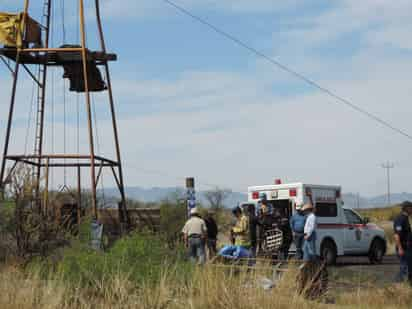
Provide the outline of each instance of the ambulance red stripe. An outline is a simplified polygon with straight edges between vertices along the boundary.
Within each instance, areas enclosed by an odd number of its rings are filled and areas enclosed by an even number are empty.
[[[370,229],[375,229],[378,227],[374,224],[366,224],[368,225],[360,224],[351,224],[331,223],[321,223],[317,225],[318,230],[319,229],[338,229],[351,228]]]

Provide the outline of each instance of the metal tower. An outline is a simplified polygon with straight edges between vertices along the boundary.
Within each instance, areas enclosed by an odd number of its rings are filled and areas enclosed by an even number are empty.
[[[40,195],[41,183],[47,192],[49,184],[49,172],[51,168],[72,168],[77,169],[77,183],[80,201],[81,169],[88,169],[90,173],[91,193],[94,218],[98,218],[96,190],[103,168],[110,169],[118,188],[121,198],[119,205],[119,215],[121,222],[128,222],[119,141],[109,67],[108,61],[116,61],[117,55],[107,53],[100,15],[99,0],[95,0],[95,11],[100,47],[100,51],[92,51],[87,48],[86,37],[84,0],[78,0],[78,10],[80,38],[80,45],[65,45],[58,47],[50,46],[51,22],[52,6],[57,1],[49,0],[44,0],[42,15],[42,24],[30,18],[30,0],[25,0],[23,12],[12,17],[16,20],[16,35],[9,40],[0,50],[0,57],[12,73],[13,79],[8,118],[0,175],[0,187],[3,191],[5,187],[10,181],[11,176],[19,163],[33,167],[35,204],[41,212],[47,205],[47,200],[43,200]],[[89,149],[87,153],[44,153],[44,138],[45,108],[48,102],[46,97],[47,81],[47,72],[49,67],[63,67],[65,76],[70,79],[70,90],[84,94],[86,112]],[[35,137],[33,153],[29,154],[9,154],[9,147],[16,101],[16,91],[19,78],[19,72],[23,68],[38,86],[37,107]],[[107,92],[114,139],[116,158],[111,159],[96,155],[94,129],[91,104],[91,92]],[[31,67],[38,65],[36,74],[32,72]]]

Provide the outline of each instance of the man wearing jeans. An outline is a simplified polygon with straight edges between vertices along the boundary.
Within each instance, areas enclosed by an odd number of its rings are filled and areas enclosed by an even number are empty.
[[[295,258],[300,261],[303,257],[303,252],[302,247],[303,249],[304,235],[304,228],[306,220],[306,218],[302,210],[302,205],[296,205],[296,210],[295,214],[291,217],[290,221],[290,225],[293,235],[293,239],[295,244],[296,250]]]
[[[310,203],[308,203],[303,206],[303,211],[306,215],[306,220],[304,228],[304,233],[303,256],[303,260],[306,262],[311,262],[316,261],[317,256],[316,253],[316,217],[314,213],[314,206]]]
[[[205,261],[205,243],[207,234],[207,230],[205,222],[200,216],[196,208],[192,208],[190,211],[190,219],[187,221],[182,230],[184,237],[185,244],[188,249],[189,256],[192,261],[202,265]]]
[[[412,242],[411,227],[409,222],[409,218],[412,214],[412,203],[408,201],[401,203],[402,209],[401,214],[397,216],[394,221],[394,237],[396,246],[396,250],[400,263],[400,270],[397,279],[398,282],[402,282],[408,280],[412,285]]]

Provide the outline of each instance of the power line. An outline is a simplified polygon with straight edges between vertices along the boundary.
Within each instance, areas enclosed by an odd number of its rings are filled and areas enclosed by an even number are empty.
[[[148,169],[135,166],[129,164],[128,166],[133,169],[141,172],[145,174],[154,175],[165,177],[176,180],[180,182],[181,181],[183,182],[187,177],[172,175],[166,172],[158,170]],[[226,188],[226,186],[219,185],[217,184],[213,184],[209,182],[205,182],[201,181],[202,182],[197,181],[195,182],[201,186],[213,188]],[[230,190],[234,191],[234,190],[230,188]]]
[[[231,34],[221,29],[202,18],[189,11],[188,9],[169,0],[162,0],[182,13],[203,24],[222,36],[253,53],[259,57],[264,59],[284,71],[292,75],[308,84],[333,98],[338,102],[342,103],[356,111],[379,123],[385,127],[393,131],[402,135],[412,141],[412,135],[403,130],[393,125],[387,121],[358,106],[321,85],[315,81],[292,69],[251,46],[242,40]]]

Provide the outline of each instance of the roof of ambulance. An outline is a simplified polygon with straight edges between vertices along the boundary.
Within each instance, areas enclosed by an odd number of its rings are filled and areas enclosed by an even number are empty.
[[[252,186],[248,186],[248,191],[272,190],[276,190],[292,188],[303,187],[303,186],[307,187],[316,188],[323,189],[321,188],[328,189],[326,188],[335,189],[339,189],[342,187],[338,185],[322,185],[310,184],[299,182],[295,183],[285,183],[277,185],[273,184],[268,185]]]

